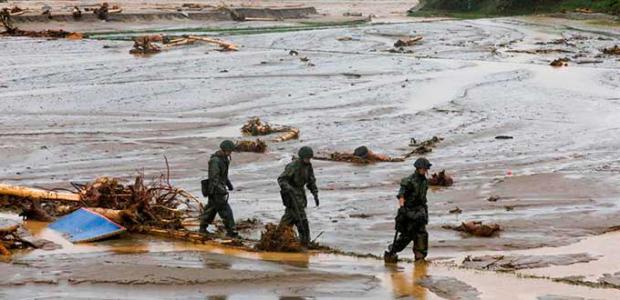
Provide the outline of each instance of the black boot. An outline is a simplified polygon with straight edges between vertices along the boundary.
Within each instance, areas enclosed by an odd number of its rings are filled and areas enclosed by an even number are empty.
[[[238,238],[240,237],[238,233],[238,232],[231,230],[226,233],[226,236],[230,238]]]

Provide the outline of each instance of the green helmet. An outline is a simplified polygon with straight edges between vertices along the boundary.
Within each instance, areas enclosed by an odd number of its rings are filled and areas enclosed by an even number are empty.
[[[229,140],[225,140],[220,144],[220,148],[225,151],[229,151],[232,152],[235,148],[235,143]]]
[[[312,148],[311,148],[307,146],[304,146],[300,148],[298,152],[298,156],[302,159],[308,158],[312,158],[314,154]]]
[[[355,149],[353,155],[358,157],[365,158],[367,157],[369,153],[369,149],[365,146],[360,146]]]
[[[419,158],[415,161],[414,166],[417,169],[430,169],[432,165],[429,161],[429,160],[423,157]]]

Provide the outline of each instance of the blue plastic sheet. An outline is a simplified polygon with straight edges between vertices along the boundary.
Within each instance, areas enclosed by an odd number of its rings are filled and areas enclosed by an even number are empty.
[[[85,208],[82,208],[53,222],[48,227],[61,233],[62,233],[65,238],[74,243],[95,241],[118,235],[126,231],[124,227],[116,223],[97,213],[91,211]]]

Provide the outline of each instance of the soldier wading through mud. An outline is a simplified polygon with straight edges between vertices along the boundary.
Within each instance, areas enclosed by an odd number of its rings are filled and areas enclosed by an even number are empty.
[[[281,219],[280,226],[284,226],[295,225],[299,234],[302,245],[306,247],[310,244],[310,232],[305,210],[307,203],[305,188],[306,187],[310,190],[314,198],[316,206],[319,207],[318,191],[312,165],[310,161],[314,156],[313,151],[310,147],[304,146],[298,152],[299,157],[285,167],[284,171],[278,178],[278,183],[281,189],[282,200],[285,207],[285,213]]]
[[[228,202],[229,192],[234,189],[232,184],[228,177],[228,172],[231,154],[236,145],[230,140],[225,140],[220,145],[220,149],[211,156],[208,165],[208,183],[205,191],[208,197],[208,203],[201,217],[199,232],[204,234],[208,233],[207,230],[208,225],[212,223],[218,213],[225,226],[227,232],[226,236],[235,238],[239,235],[234,229],[235,223],[232,210]]]
[[[397,197],[399,200],[399,209],[395,221],[396,230],[394,240],[392,244],[388,246],[388,250],[384,254],[384,258],[386,262],[395,262],[398,260],[397,253],[405,249],[409,243],[413,241],[413,250],[416,261],[422,260],[427,256],[428,246],[428,234],[426,230],[426,226],[428,222],[427,194],[428,186],[426,175],[432,164],[425,158],[420,158],[415,161],[414,165],[416,169],[414,173],[402,179]]]

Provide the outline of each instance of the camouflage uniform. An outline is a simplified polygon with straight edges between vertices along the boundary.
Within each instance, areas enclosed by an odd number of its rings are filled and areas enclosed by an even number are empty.
[[[396,223],[398,236],[394,244],[389,246],[389,251],[392,255],[405,249],[409,243],[413,241],[413,251],[416,259],[421,259],[427,257],[428,245],[428,234],[425,227],[428,223],[428,215],[427,200],[426,196],[428,188],[427,178],[416,171],[415,173],[402,179],[400,189],[397,198],[404,197],[405,201],[404,206],[400,208]]]
[[[222,151],[220,150],[212,155],[209,161],[208,176],[209,180],[208,199],[208,203],[201,218],[200,231],[205,231],[207,226],[213,222],[216,214],[219,214],[225,226],[228,233],[234,232],[235,224],[232,210],[228,202],[228,198],[229,194],[227,188],[232,190],[232,185],[228,177],[228,172],[230,161],[228,156]]]
[[[278,183],[281,188],[286,208],[285,213],[281,219],[280,225],[295,225],[299,234],[302,244],[308,245],[310,241],[310,232],[305,210],[307,206],[307,200],[304,186],[306,186],[317,199],[318,191],[314,174],[313,168],[311,163],[304,163],[301,159],[297,159],[287,165],[283,173],[278,178]],[[289,199],[285,200],[286,196]]]

